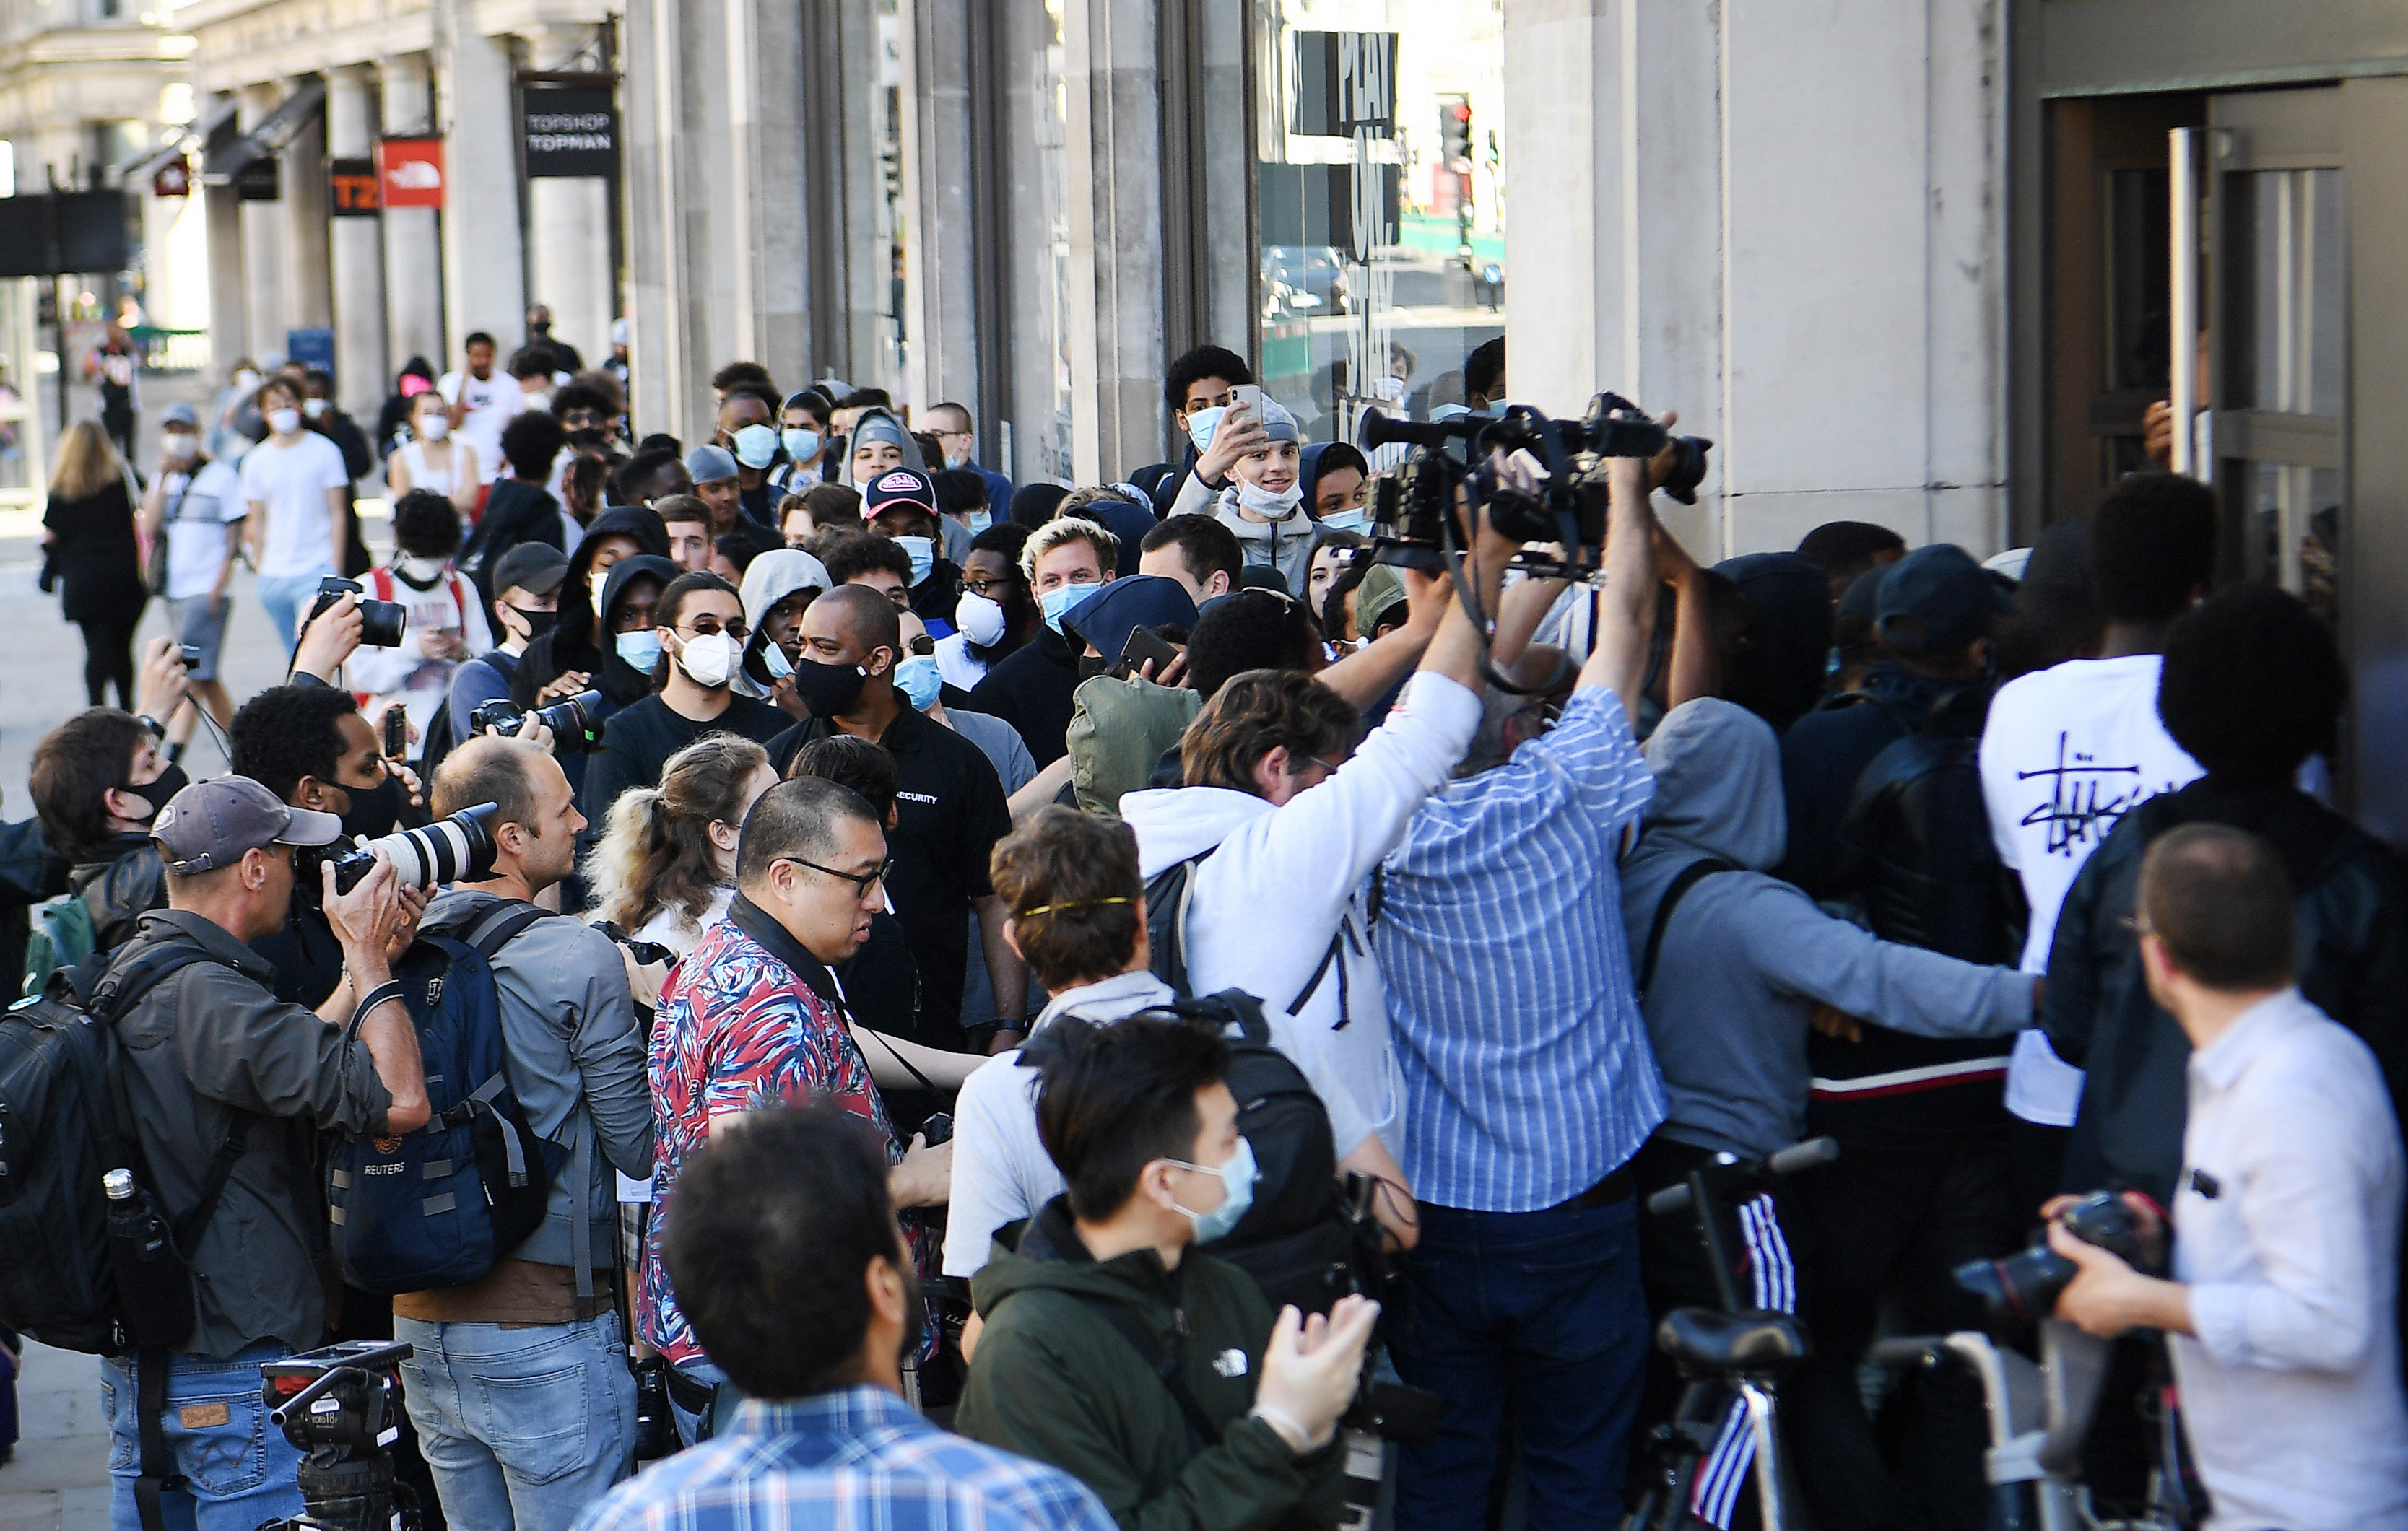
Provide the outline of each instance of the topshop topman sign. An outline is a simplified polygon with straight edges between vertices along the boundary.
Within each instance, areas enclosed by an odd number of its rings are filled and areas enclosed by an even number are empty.
[[[576,85],[529,81],[522,85],[522,122],[524,171],[529,178],[613,177],[619,169],[618,122],[613,88],[607,82]]]

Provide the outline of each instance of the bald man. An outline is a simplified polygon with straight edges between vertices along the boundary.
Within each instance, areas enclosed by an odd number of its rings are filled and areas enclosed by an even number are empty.
[[[988,852],[1011,827],[1005,794],[993,766],[975,744],[910,708],[893,683],[902,649],[896,609],[883,594],[866,586],[843,585],[824,593],[804,614],[795,685],[813,714],[769,743],[770,758],[783,775],[805,744],[838,732],[878,742],[893,755],[898,770],[897,823],[887,842],[895,862],[885,887],[920,971],[921,1001],[913,1041],[962,1051],[1001,1051],[1017,1046],[1026,1031],[1025,966],[1002,937],[1008,912],[988,881]],[[961,1013],[968,956],[968,914],[975,911],[996,1002],[996,1016],[965,1025]]]

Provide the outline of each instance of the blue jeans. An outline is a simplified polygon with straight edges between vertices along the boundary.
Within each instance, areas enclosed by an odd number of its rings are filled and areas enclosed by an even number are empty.
[[[688,1412],[672,1395],[670,1407],[681,1446],[691,1448],[700,1443],[705,1412]],[[727,1381],[726,1373],[708,1359],[696,1358],[676,1367],[677,1371],[687,1380],[717,1389]]]
[[[289,655],[294,648],[298,617],[312,604],[322,579],[337,572],[330,566],[298,575],[272,577],[260,576],[255,582],[259,599]]]
[[[1619,1524],[1625,1461],[1651,1328],[1640,1278],[1635,1201],[1603,1207],[1494,1214],[1423,1205],[1419,1243],[1410,1257],[1412,1306],[1389,1348],[1402,1381],[1438,1393],[1442,1406],[1439,1438],[1431,1447],[1402,1452],[1396,1512],[1398,1531],[1435,1531],[1482,1524],[1496,1470],[1512,1453],[1500,1433],[1509,1399],[1514,1407],[1527,1481],[1527,1525],[1534,1531]]]
[[[301,1514],[303,1506],[295,1477],[301,1455],[269,1422],[262,1402],[261,1362],[290,1353],[289,1348],[273,1341],[254,1345],[224,1360],[185,1353],[171,1355],[163,1428],[173,1471],[188,1480],[183,1489],[163,1492],[162,1506],[167,1531],[251,1531],[263,1522]],[[135,1486],[141,1468],[136,1366],[130,1358],[125,1364],[104,1358],[100,1370],[101,1405],[110,1427],[111,1524],[114,1531],[140,1531]]]
[[[394,1338],[415,1346],[413,1357],[401,1365],[409,1415],[434,1477],[447,1523],[455,1531],[566,1531],[582,1510],[627,1473],[634,1443],[636,1394],[618,1316],[608,1312],[574,1324],[504,1327],[494,1324],[430,1323],[395,1315]]]

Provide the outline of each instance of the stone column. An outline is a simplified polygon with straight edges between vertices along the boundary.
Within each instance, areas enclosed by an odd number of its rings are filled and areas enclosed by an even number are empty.
[[[526,183],[529,303],[541,302],[552,310],[554,333],[578,349],[590,366],[608,357],[609,323],[618,315],[612,264],[609,182],[606,177],[557,178],[530,178]],[[591,26],[532,30],[525,35],[532,58],[546,62],[570,55],[593,35]]]
[[[337,397],[355,417],[380,408],[391,382],[387,351],[382,239],[378,219],[355,217],[329,218],[328,234],[332,263],[337,367]],[[376,132],[368,70],[364,66],[346,66],[329,71],[326,113],[327,143],[330,157],[362,158],[372,155]]]
[[[1002,126],[972,122],[969,86],[969,7],[982,0],[899,0],[902,187],[906,211],[905,308],[910,397],[921,409],[948,399],[967,403],[982,420],[990,402],[979,397],[976,207],[971,180],[973,135]]]
[[[237,204],[248,335],[243,347],[265,370],[284,357],[290,319],[287,233],[281,202],[246,201]],[[246,134],[273,110],[284,93],[277,83],[243,86],[238,125]],[[290,188],[280,180],[280,196],[290,194]],[[237,193],[231,184],[223,190],[230,199]]]
[[[625,9],[627,71],[623,94],[626,113],[623,169],[628,200],[630,357],[630,406],[638,432],[666,431],[683,437],[690,434],[685,415],[688,339],[683,320],[688,288],[684,260],[682,180],[677,170],[684,91],[677,44],[677,7],[667,0],[637,0]]]
[[[1154,8],[1150,0],[1066,0],[1063,20],[1068,109],[1067,169],[1074,475],[1088,483],[1159,459],[1163,435],[1159,392],[1164,365],[1159,108]]]
[[[207,279],[213,382],[223,382],[236,359],[250,351],[251,338],[248,315],[249,288],[242,219],[233,186],[203,186],[194,184],[194,194],[202,198],[207,232]],[[196,183],[198,165],[205,161],[208,145],[194,156]],[[199,114],[206,116],[214,101],[195,103]]]
[[[386,340],[394,368],[413,356],[423,356],[440,373],[454,356],[445,343],[443,290],[436,208],[407,207],[384,209],[380,220],[383,249],[383,286]],[[428,55],[419,53],[383,59],[378,63],[383,133],[398,136],[433,130]]]
[[[447,10],[438,36],[439,96],[437,116],[446,138],[447,199],[441,222],[442,266],[447,330],[446,354],[458,357],[466,335],[480,330],[493,335],[504,358],[523,340],[524,328],[524,259],[521,233],[513,69],[508,36],[488,36],[476,30],[472,9],[462,5]]]
[[[327,136],[325,108],[323,105],[295,130],[281,155],[280,192],[289,267],[289,324],[294,327],[332,328],[333,313],[325,162]],[[304,88],[305,79],[289,81],[292,92]]]

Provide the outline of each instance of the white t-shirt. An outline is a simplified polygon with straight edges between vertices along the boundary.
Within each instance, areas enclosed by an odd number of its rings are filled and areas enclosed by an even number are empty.
[[[245,455],[239,467],[243,498],[266,517],[260,577],[280,578],[336,570],[326,493],[330,488],[350,492],[351,480],[338,447],[323,436],[305,431],[288,447],[271,437]]]
[[[2060,908],[2083,865],[2125,812],[2155,794],[2181,787],[2202,774],[2200,766],[2165,732],[2155,706],[2162,656],[2146,654],[2097,660],[2078,659],[2018,678],[1999,692],[1989,708],[1979,755],[1985,804],[2000,860],[2019,874],[2030,912],[2029,932],[2020,964],[2024,972],[2045,972]],[[2005,1096],[2009,1109],[2025,1120],[2057,1126],[2071,1125],[2079,1098],[2082,1072],[2057,1059],[2040,1030],[2019,1034]]]
[[[167,589],[162,594],[173,601],[208,595],[227,555],[225,524],[244,519],[248,511],[236,468],[212,460],[194,473],[179,471],[163,476],[162,488],[167,546]]]
[[[447,699],[452,680],[463,662],[432,658],[425,650],[426,635],[432,631],[448,630],[460,633],[472,658],[490,652],[494,646],[489,624],[475,586],[465,577],[450,570],[429,589],[421,590],[395,576],[390,567],[380,567],[364,579],[368,598],[395,601],[406,608],[402,644],[393,648],[361,647],[345,664],[350,684],[377,697],[401,700],[422,741],[437,711]]]
[[[517,380],[497,371],[492,377],[480,379],[457,370],[446,373],[437,382],[437,391],[447,402],[464,406],[467,411],[457,431],[475,447],[478,456],[480,483],[491,484],[504,466],[500,446],[502,432],[509,421],[527,408]]]

